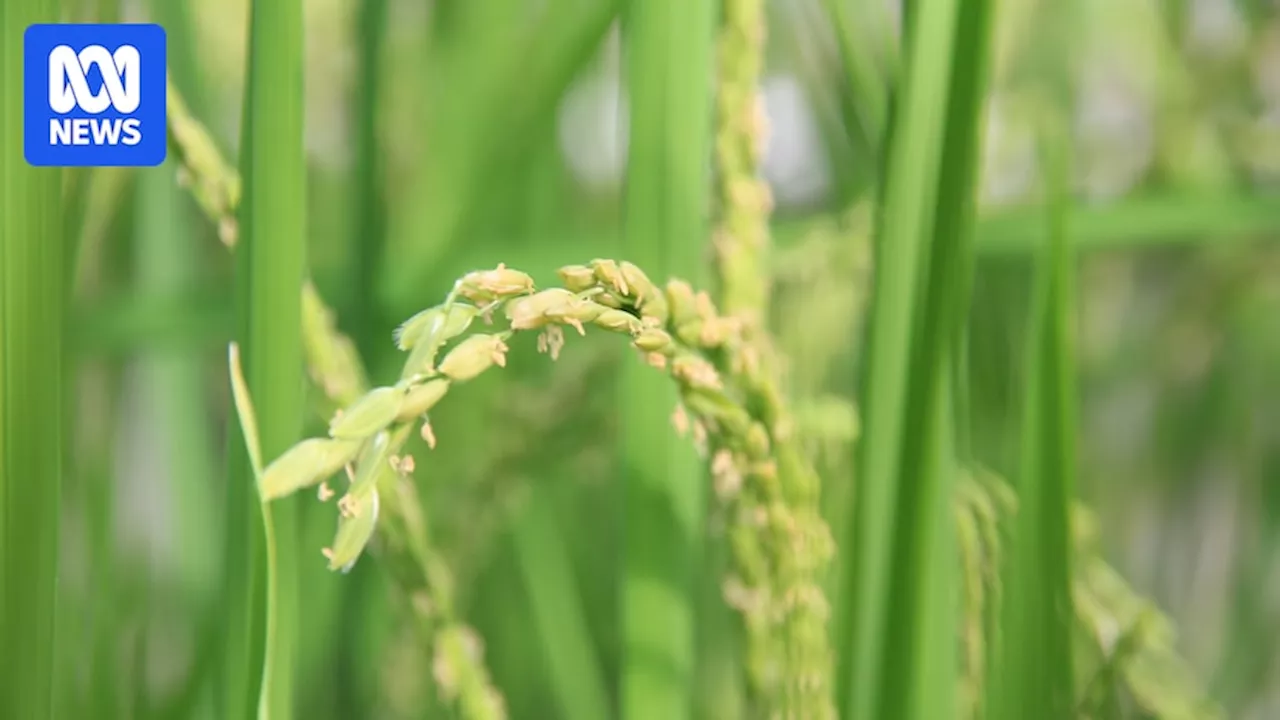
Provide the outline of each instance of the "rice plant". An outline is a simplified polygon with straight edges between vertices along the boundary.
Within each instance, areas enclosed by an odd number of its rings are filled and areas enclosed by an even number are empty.
[[[439,1],[178,0],[140,3],[35,1],[3,4],[0,220],[0,637],[2,717],[622,719],[1273,718],[1280,611],[1270,594],[1280,542],[1275,484],[1280,238],[1280,98],[1268,71],[1280,61],[1280,12],[1265,3],[1005,0]],[[167,162],[157,168],[31,168],[22,156],[25,26],[57,21],[158,22],[168,31]]]

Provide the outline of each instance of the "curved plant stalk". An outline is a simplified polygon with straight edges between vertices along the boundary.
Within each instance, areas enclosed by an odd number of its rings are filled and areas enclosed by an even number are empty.
[[[536,291],[530,276],[504,267],[471,273],[460,279],[443,303],[407,319],[396,334],[399,347],[409,353],[399,383],[369,391],[335,416],[328,437],[304,440],[274,460],[263,472],[262,495],[272,500],[318,484],[322,500],[340,494],[328,487],[328,479],[350,464],[348,486],[339,499],[339,530],[332,547],[324,550],[332,569],[349,569],[370,541],[383,505],[376,479],[380,467],[405,463],[396,456],[409,428],[421,420],[420,432],[430,446],[436,441],[428,413],[454,387],[506,362],[507,341],[520,331],[537,330],[540,349],[558,357],[568,327],[584,334],[586,325],[629,336],[649,365],[672,376],[682,398],[673,421],[710,460],[717,491],[726,501],[751,492],[750,488],[779,486],[782,476],[800,480],[805,488],[816,486],[816,477],[800,450],[786,439],[776,443],[768,427],[745,408],[778,404],[774,388],[736,383],[742,367],[752,362],[750,348],[741,340],[738,323],[717,313],[708,296],[675,279],[659,290],[635,265],[598,259],[589,265],[561,268],[564,287]],[[812,659],[825,652],[826,638],[820,618],[827,608],[815,578],[832,553],[831,542],[813,504],[797,512],[780,493],[764,499],[739,501],[729,540],[740,557],[739,574],[725,584],[726,595],[758,632],[781,625],[791,633],[768,635],[783,644],[775,657],[752,657],[752,662],[772,662],[786,692],[778,707],[801,707],[808,689],[822,687],[809,672]],[[465,334],[477,317],[489,321],[501,308],[509,326],[497,332]],[[444,345],[458,340],[437,364]]]
[[[452,581],[436,550],[432,549],[411,481],[389,483],[385,469],[376,479],[378,486],[391,485],[393,498],[380,498],[382,551],[395,586],[401,591],[425,642],[436,651],[435,674],[445,699],[453,703],[467,720],[488,720],[505,717],[501,696],[492,686],[481,659],[478,638],[473,630],[459,622],[452,609]],[[220,238],[229,249],[235,249],[239,234],[236,214],[240,197],[240,179],[234,168],[227,164],[206,129],[188,111],[175,87],[169,83],[169,136],[176,160],[180,163],[180,181],[195,197],[202,210],[218,228]],[[303,282],[300,300],[302,348],[309,377],[335,407],[344,407],[355,401],[369,389],[365,371],[353,341],[336,330],[334,313],[324,302],[310,281]],[[399,475],[407,475],[412,464],[399,464]],[[244,408],[251,410],[248,393],[242,391]],[[246,443],[257,442],[256,430],[246,437]]]
[[[373,482],[378,499],[376,537],[369,538],[393,581],[394,589],[413,618],[415,627],[428,647],[434,652],[433,673],[441,698],[456,708],[466,720],[494,720],[506,716],[503,699],[494,686],[483,663],[481,642],[474,630],[460,621],[454,607],[453,579],[439,552],[431,544],[425,517],[412,480],[413,459],[409,456],[390,455]],[[352,340],[336,330],[332,311],[325,307],[314,287],[308,281],[303,289],[303,342],[311,378],[337,407],[350,406],[369,390],[364,371]],[[390,446],[400,448],[407,439],[409,428],[400,424],[390,435]]]
[[[240,178],[235,168],[226,162],[208,130],[192,116],[180,92],[170,78],[167,83],[166,106],[169,144],[180,167],[178,178],[180,184],[190,192],[202,210],[217,226],[220,239],[229,248],[234,247],[239,236],[236,209],[240,202],[242,189]]]
[[[832,659],[826,622],[830,607],[819,581],[826,573],[827,553],[792,553],[788,546],[795,541],[830,548],[829,530],[819,511],[820,482],[799,445],[794,421],[779,390],[773,350],[766,329],[770,295],[769,254],[771,250],[768,223],[773,199],[761,173],[767,122],[760,88],[766,29],[764,0],[725,0],[718,44],[717,122],[715,152],[719,221],[714,235],[721,308],[733,320],[740,345],[737,358],[723,367],[731,381],[741,388],[753,421],[764,430],[780,464],[775,478],[746,474],[740,491],[721,495],[728,506],[733,571],[726,583],[726,599],[743,613],[747,649],[746,666],[752,711],[763,717],[829,718],[835,715],[830,682]],[[759,527],[756,518],[769,516],[779,525],[801,528],[790,533]]]

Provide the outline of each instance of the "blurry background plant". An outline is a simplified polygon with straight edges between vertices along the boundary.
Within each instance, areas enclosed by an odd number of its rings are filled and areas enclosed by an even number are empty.
[[[241,340],[268,461],[302,437],[322,437],[333,411],[401,375],[392,329],[441,299],[463,273],[504,263],[551,287],[558,267],[602,256],[635,261],[659,284],[677,274],[723,298],[714,239],[767,217],[734,218],[733,155],[726,88],[759,82],[773,245],[759,248],[773,290],[765,306],[798,437],[823,480],[822,511],[839,543],[831,583],[832,702],[848,717],[937,717],[895,702],[924,686],[968,716],[1020,718],[1018,702],[1070,688],[1069,710],[1088,717],[1214,717],[1201,688],[1233,719],[1280,716],[1280,333],[1280,4],[1263,0],[915,0],[777,0],[762,5],[768,32],[762,67],[751,68],[752,29],[733,28],[744,3],[655,0],[255,0],[256,45],[246,0],[4,2],[3,429],[4,715],[78,717],[240,718],[256,707],[265,646],[260,518],[227,381],[226,343]],[[337,512],[307,496],[278,502],[277,625],[270,708],[307,718],[492,716],[490,684],[511,718],[750,717],[755,696],[738,669],[746,652],[722,599],[728,515],[668,418],[677,396],[606,333],[573,334],[555,364],[513,339],[506,368],[479,376],[431,410],[436,447],[413,433],[405,449],[417,465],[370,556],[342,575],[325,569]],[[190,113],[174,115],[171,161],[159,169],[62,171],[62,205],[53,173],[28,169],[17,150],[20,35],[27,22],[155,19],[169,30],[170,77]],[[1031,654],[1003,629],[1051,625],[1032,611],[1070,596],[1076,622],[1040,633],[1066,641]],[[879,488],[894,523],[858,525],[854,479]],[[962,559],[953,577],[907,558]],[[896,301],[908,302],[901,334],[884,329]],[[984,125],[962,106],[966,92],[985,97]],[[929,492],[952,500],[953,513],[926,515]],[[934,257],[956,257],[956,276],[928,268]],[[884,639],[857,629],[885,611]],[[44,460],[61,444],[62,472]],[[977,194],[976,223],[963,207]]]

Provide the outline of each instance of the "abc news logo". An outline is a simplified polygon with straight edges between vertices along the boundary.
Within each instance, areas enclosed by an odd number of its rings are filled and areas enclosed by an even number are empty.
[[[30,26],[24,36],[24,150],[29,164],[40,166],[154,166],[163,162],[167,149],[166,106],[166,38],[162,27],[152,24],[43,24]]]
[[[118,113],[125,115],[135,112],[140,104],[140,56],[136,47],[125,44],[112,53],[100,45],[90,45],[78,53],[67,45],[59,45],[49,53],[49,106],[56,114],[65,115],[77,109],[96,116],[111,107]],[[140,120],[136,118],[50,118],[50,145],[136,145],[141,141]],[[101,89],[95,94],[90,89],[87,73],[96,66],[102,76]]]

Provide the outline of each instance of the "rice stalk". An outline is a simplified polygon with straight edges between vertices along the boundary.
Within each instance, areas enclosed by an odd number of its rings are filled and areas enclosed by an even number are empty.
[[[382,107],[384,78],[382,58],[388,11],[388,0],[363,0],[359,6],[356,39],[359,79],[353,91],[354,120],[352,141],[356,150],[353,183],[359,190],[356,198],[350,240],[355,256],[355,291],[351,297],[351,312],[353,317],[364,318],[369,331],[362,333],[359,342],[367,352],[376,338],[373,330],[376,326],[376,279],[386,240],[383,157],[379,137],[378,117]]]
[[[801,453],[783,442],[775,445],[766,427],[745,409],[777,389],[736,385],[735,376],[752,356],[735,320],[718,314],[705,293],[697,294],[683,281],[674,280],[662,291],[633,265],[597,259],[589,266],[568,266],[560,271],[566,286],[536,291],[529,276],[504,267],[471,273],[460,279],[443,303],[412,317],[401,326],[400,343],[409,356],[398,384],[371,390],[333,417],[329,437],[304,440],[271,462],[263,472],[262,491],[265,498],[279,498],[317,485],[322,501],[338,496],[339,530],[332,546],[324,550],[331,569],[349,570],[373,537],[387,491],[377,481],[380,466],[406,467],[399,450],[414,423],[430,447],[437,441],[429,412],[456,386],[505,363],[509,340],[520,331],[538,330],[539,349],[556,357],[565,343],[565,327],[584,333],[587,325],[629,336],[648,364],[672,376],[683,400],[674,419],[680,432],[692,435],[696,448],[711,458],[717,492],[728,498],[752,484],[775,484],[782,475],[813,477]],[[760,522],[771,530],[771,553],[791,552],[797,574],[811,572],[831,555],[830,537],[806,532],[783,503],[756,506],[730,541],[751,548]],[[757,622],[770,619],[761,612],[783,612],[808,604],[821,609],[823,600],[815,585],[787,585],[787,595],[769,606],[756,586],[732,582],[725,585],[727,596]],[[509,321],[507,330],[466,334],[474,319],[489,321],[501,308]],[[337,491],[327,483],[348,462],[346,491]],[[767,560],[757,555],[746,555],[751,572]],[[457,343],[436,363],[438,351],[455,339]]]
[[[624,562],[620,602],[622,643],[621,716],[625,718],[687,718],[693,704],[698,657],[696,648],[698,575],[703,555],[707,494],[703,468],[689,447],[673,435],[666,421],[678,397],[672,388],[637,362],[623,364],[619,403],[627,410],[622,416],[620,449],[624,479]],[[622,246],[628,259],[658,276],[682,276],[700,284],[709,230],[712,91],[716,3],[706,0],[639,0],[625,4],[622,25],[626,85],[629,105],[626,173],[622,198]]]
[[[241,250],[236,254],[237,299],[247,387],[256,399],[262,452],[275,455],[298,439],[305,407],[299,286],[305,274],[306,165],[303,150],[303,67],[302,8],[300,0],[256,0],[250,4],[249,57],[245,94],[241,170],[245,186],[244,202],[238,206]],[[225,714],[243,715],[254,706],[259,718],[292,718],[299,604],[297,583],[298,507],[296,503],[265,504],[259,493],[254,493],[242,454],[233,454],[229,467],[226,606],[232,618],[225,668]],[[253,519],[261,515],[261,537]]]
[[[1205,720],[1224,717],[1223,712],[1195,679],[1188,662],[1176,652],[1173,626],[1152,601],[1139,595],[1103,559],[1094,539],[1092,513],[1079,500],[1071,504],[1073,570],[1070,589],[1074,599],[1074,633],[1087,639],[1101,659],[1099,666],[1083,676],[1075,698],[1080,717],[1098,717],[1094,713],[1111,699],[1123,695],[1149,716],[1163,720],[1194,718]],[[998,639],[997,627],[1004,593],[999,576],[1009,553],[1005,525],[1017,517],[1017,499],[1010,482],[980,467],[964,469],[955,489],[954,514],[962,573],[959,698],[961,718],[983,717],[983,695],[990,682],[989,645]],[[787,300],[796,315],[823,313],[839,316],[856,313],[860,299],[823,292],[836,279],[861,270],[864,261],[858,257],[828,251],[806,260],[803,268],[789,261],[776,269],[789,285],[815,289]],[[818,228],[802,247],[822,249],[832,229]],[[822,375],[826,366],[836,363],[836,357],[818,352],[816,374]],[[852,432],[831,436],[846,448],[854,439]],[[854,416],[851,404],[841,412]],[[806,405],[814,400],[801,397],[798,402]]]
[[[1078,500],[1071,505],[1073,571],[1070,590],[1074,598],[1074,634],[1088,639],[1100,659],[1098,666],[1082,675],[1075,702],[1079,717],[1097,717],[1098,709],[1121,695],[1155,719],[1194,718],[1206,720],[1225,716],[1175,649],[1173,628],[1154,603],[1134,592],[1119,574],[1104,561],[1093,536],[1091,512]],[[954,514],[961,567],[960,674],[957,692],[961,718],[984,717],[983,696],[990,682],[989,645],[999,639],[997,628],[1004,593],[999,576],[1009,553],[1005,525],[1016,517],[1017,499],[1009,482],[978,466],[964,470],[955,487]],[[839,316],[856,312],[860,299],[823,292],[831,282],[861,269],[864,261],[857,256],[827,251],[798,266],[789,261],[776,269],[789,285],[815,289],[788,299],[796,314],[823,313]],[[822,249],[832,229],[820,229],[802,247]],[[815,373],[821,376],[825,367],[836,362],[834,356],[818,353]],[[856,436],[848,432],[830,437],[847,448]],[[801,397],[797,402],[810,405],[815,399]],[[841,412],[856,417],[851,405]],[[842,402],[827,398],[825,404]]]
[[[453,577],[437,551],[433,547],[412,477],[414,461],[410,456],[392,455],[376,480],[379,518],[377,552],[426,647],[434,652],[433,675],[443,700],[457,710],[465,720],[492,720],[505,717],[505,705],[484,667],[481,642],[475,631],[460,621],[454,606]],[[364,371],[351,340],[336,330],[333,314],[323,304],[311,283],[304,285],[304,344],[308,368],[314,383],[339,407],[352,406],[369,390]],[[398,428],[393,446],[398,447],[407,439],[406,429]]]
[[[0,158],[0,368],[0,568],[0,716],[20,718],[51,717],[56,691],[55,661],[61,484],[64,465],[65,310],[68,290],[60,200],[63,172],[56,168],[33,168],[25,162],[23,147],[23,34],[30,23],[59,21],[60,3],[55,0],[33,0],[0,4]]]
[[[829,606],[820,582],[826,571],[826,553],[799,552],[795,549],[831,546],[829,531],[819,511],[820,481],[798,444],[795,423],[778,388],[776,362],[766,326],[770,295],[770,247],[768,220],[773,199],[760,173],[767,128],[759,82],[763,70],[766,27],[764,0],[727,0],[723,5],[718,50],[717,122],[715,152],[719,221],[713,236],[719,283],[720,307],[736,324],[742,362],[729,368],[731,381],[742,388],[753,420],[766,430],[776,455],[788,457],[774,478],[746,473],[739,488],[719,494],[726,507],[733,568],[725,583],[726,600],[742,613],[746,637],[746,666],[752,713],[764,717],[834,718],[830,679],[832,659],[826,624]]]
[[[1002,675],[993,690],[993,710],[1002,717],[1063,716],[1072,711],[1075,694],[1072,630],[1073,600],[1070,587],[1073,559],[1070,550],[1069,512],[1074,496],[1076,457],[1074,354],[1074,284],[1076,259],[1065,224],[1066,178],[1062,148],[1055,148],[1050,160],[1053,173],[1049,217],[1051,237],[1038,263],[1027,362],[1028,387],[1023,419],[1022,456],[1017,489],[1019,512],[1012,526],[1010,562],[1003,579],[1007,602],[1001,624],[996,669]]]
[[[239,220],[235,217],[242,193],[242,184],[237,170],[225,160],[211,134],[191,113],[181,93],[170,77],[167,83],[166,93],[169,146],[179,167],[178,183],[191,194],[204,214],[215,224],[220,240],[229,248],[234,248],[239,237]]]
[[[876,232],[874,286],[862,387],[866,410],[865,438],[858,448],[859,478],[853,508],[835,511],[845,522],[840,545],[849,549],[837,576],[837,639],[843,650],[837,679],[842,717],[937,717],[955,712],[955,673],[949,639],[954,637],[955,532],[944,509],[951,500],[956,465],[952,402],[953,347],[963,326],[968,299],[974,195],[990,13],[988,3],[941,1],[910,6],[905,16],[904,61],[888,145]]]
[[[505,716],[501,696],[493,689],[479,652],[479,641],[473,630],[459,622],[453,609],[452,580],[431,544],[412,484],[407,479],[409,465],[399,464],[406,481],[394,483],[390,498],[380,502],[383,536],[382,546],[388,571],[426,644],[437,652],[439,673],[455,692],[446,694],[467,720],[488,720]],[[240,177],[223,159],[210,135],[197,120],[188,114],[176,90],[170,85],[170,137],[186,186],[208,217],[219,229],[220,239],[233,250],[239,237],[236,213],[240,195]],[[312,382],[336,409],[356,403],[368,390],[367,375],[353,340],[336,330],[336,317],[309,280],[303,282],[300,296],[302,348],[307,372]],[[387,485],[389,476],[385,471],[377,479]],[[452,678],[467,678],[453,686]]]

